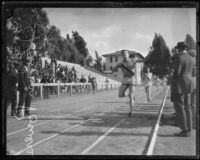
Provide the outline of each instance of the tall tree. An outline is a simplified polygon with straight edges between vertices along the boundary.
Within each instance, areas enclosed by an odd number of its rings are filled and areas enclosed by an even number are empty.
[[[185,40],[185,42],[188,48],[188,50],[196,50],[196,44],[193,38],[190,34],[187,34]]]
[[[89,54],[86,60],[86,65],[91,67],[93,62],[93,57],[90,55]]]
[[[15,34],[17,46],[18,46],[21,52],[26,51],[30,49],[32,43],[35,43],[37,49],[40,49],[44,46],[42,45],[46,34],[46,28],[49,23],[49,21],[46,12],[41,8],[16,8],[15,7],[13,16],[9,21],[12,25],[11,30],[12,28],[13,33]]]
[[[61,43],[62,43],[61,37],[61,33],[59,29],[55,26],[53,24],[48,30],[48,32],[46,42],[48,54],[51,57],[49,58],[53,58],[60,59],[62,53],[61,52],[62,47]]]
[[[145,58],[145,65],[147,65],[151,66],[151,67],[153,74],[158,75],[164,75],[168,74],[169,71],[170,59],[171,56],[170,51],[163,37],[159,34],[155,33],[155,35],[152,44],[151,50],[150,50],[148,55]]]
[[[83,37],[81,36],[80,35],[77,31],[73,32],[75,31],[72,31],[72,35],[74,40],[74,42],[81,55],[86,58],[87,57],[89,53],[88,54],[88,49],[86,47],[86,43]]]
[[[103,62],[103,60],[101,56],[99,56],[97,51],[95,51],[95,59],[96,57],[95,61],[94,68],[96,68],[96,69],[101,71],[103,66],[102,60]]]

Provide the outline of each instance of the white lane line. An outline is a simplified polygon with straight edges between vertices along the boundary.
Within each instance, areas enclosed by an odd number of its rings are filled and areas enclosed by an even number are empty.
[[[7,136],[8,136],[21,132],[26,130],[30,128],[27,127],[16,131],[15,131],[8,133]],[[84,108],[77,111],[74,113],[78,113],[85,110],[89,110],[91,106],[86,107],[88,108]],[[41,123],[39,123],[34,126],[38,126],[48,123],[49,121],[53,121],[53,120],[49,120]],[[157,92],[152,96],[150,97],[152,98],[156,95],[158,94],[156,94]],[[56,111],[59,109],[54,110],[52,111],[52,110],[48,112],[51,112]],[[73,114],[69,114],[70,117],[70,115],[73,116]],[[147,101],[143,102],[146,103],[147,103]]]
[[[26,130],[30,128],[28,127],[15,131],[8,133],[7,136],[8,136],[21,132]],[[44,122],[39,123],[33,126],[36,126],[34,127],[38,126],[48,123],[49,121],[53,121],[53,118],[52,120],[48,120]],[[82,109],[79,110],[74,113],[78,113],[85,110],[89,110],[91,108],[88,108],[92,106],[89,106],[89,107]],[[75,116],[72,114],[66,114],[69,116]]]
[[[62,131],[60,131],[60,132],[49,137],[43,139],[37,142],[30,146],[32,147],[32,148],[39,144],[54,138],[55,137],[63,133],[71,130],[81,125],[86,123],[92,119],[92,116],[91,118],[85,121],[75,125]],[[28,146],[27,148],[21,150],[15,153],[15,155],[19,155],[28,150],[29,150]],[[109,111],[108,109],[108,111],[97,114],[94,116],[100,116],[112,110],[111,108]]]
[[[146,155],[150,156],[151,155],[152,155],[156,140],[159,127],[159,124],[163,110],[165,104],[169,89],[169,86],[166,91],[166,93],[161,106],[160,110],[158,114],[158,117],[154,130],[150,143],[150,144],[147,151]]]
[[[83,123],[75,125],[60,132],[49,137],[43,139],[35,143],[36,144],[31,145],[31,147],[34,147],[39,144],[46,141],[51,139],[59,135],[72,129],[77,127],[82,124],[86,123],[88,120]],[[21,150],[16,153],[15,154],[15,155],[19,155],[24,152],[30,149],[28,148],[24,148],[26,149]]]
[[[40,141],[32,145],[32,147],[33,147],[43,142],[53,138],[64,132],[68,131],[74,128],[79,126],[80,125],[85,123],[92,119],[93,118],[91,118],[87,120],[82,123],[78,124],[67,129],[59,133],[55,134]],[[18,155],[29,149],[30,148],[26,148],[22,150],[14,154]],[[111,108],[109,111],[108,109],[108,111],[97,114],[96,116],[99,116],[108,112],[112,110]],[[23,128],[25,129],[21,129],[24,130],[29,129],[27,128]],[[47,120],[46,122],[42,123],[44,124],[47,123]],[[153,97],[157,94],[155,94],[151,97]],[[48,121],[52,121],[53,120],[48,120]],[[17,132],[21,132],[19,131],[14,131]],[[81,110],[77,111],[78,112]],[[40,125],[42,124],[41,122]],[[11,132],[10,135],[12,134]],[[38,123],[37,125],[39,125]]]
[[[116,124],[106,132],[100,137],[92,144],[87,148],[83,151],[80,153],[83,155],[87,154],[92,148],[93,148],[101,141],[110,133],[121,123],[125,120],[125,118],[123,119]],[[152,95],[151,99],[152,98],[157,95],[159,95],[157,94],[161,92],[155,92],[157,93],[154,93],[154,95]],[[147,103],[147,101],[143,102],[146,103]]]
[[[81,154],[84,154],[82,155],[86,154],[94,147],[101,141],[110,133],[121,123],[125,120],[125,118],[123,119],[116,124],[106,132],[100,137],[92,144],[87,148],[83,151],[82,150]]]
[[[19,132],[21,132],[25,130],[30,129],[30,127],[25,127],[27,128],[24,128],[20,130],[14,131],[7,134],[7,136],[9,136],[15,134]],[[51,120],[47,120],[47,121],[39,123],[33,126],[35,127],[46,123],[50,121],[53,121]]]

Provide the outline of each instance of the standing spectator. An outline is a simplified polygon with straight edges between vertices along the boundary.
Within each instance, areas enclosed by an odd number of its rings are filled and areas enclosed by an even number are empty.
[[[86,83],[87,80],[86,79],[82,74],[80,81],[82,83]],[[81,89],[82,91],[83,89],[84,93],[87,88],[86,85],[84,86],[82,86]]]
[[[65,70],[65,74],[69,73],[68,72],[68,66],[66,64]]]
[[[96,92],[97,92],[97,81],[95,77],[93,77],[92,79],[91,77],[91,82],[93,94]]]
[[[88,78],[88,83],[91,83],[91,75],[89,75]]]
[[[178,42],[176,47],[174,48],[178,50],[178,56],[176,56],[176,62],[174,65],[174,72],[172,82],[173,88],[172,86],[172,91],[174,94],[173,100],[177,110],[177,117],[178,115],[180,121],[179,126],[181,130],[181,132],[174,135],[177,136],[187,137],[189,136],[192,129],[192,123],[191,104],[191,94],[194,89],[194,83],[192,77],[192,70],[195,65],[195,61],[193,57],[190,56],[186,50],[186,46],[184,42]]]
[[[18,85],[19,95],[18,111],[18,117],[20,117],[20,119],[23,115],[24,117],[23,107],[24,109],[24,102],[25,104],[25,116],[26,116],[30,115],[30,111],[31,97],[30,92],[31,84],[29,74],[28,67],[29,69],[30,64],[29,60],[25,58],[22,58],[22,66],[19,71],[19,81]]]
[[[48,86],[43,86],[44,90],[44,98],[48,98]],[[41,83],[47,84],[48,80],[47,79],[47,75],[45,74],[41,80],[40,84]]]
[[[143,82],[144,84],[145,90],[147,97],[147,101],[150,101],[150,96],[151,90],[152,80],[151,82],[152,78],[152,74],[150,72],[150,68],[149,67],[145,67],[144,70]]]
[[[71,70],[74,71],[75,71],[74,65]]]
[[[194,86],[194,90],[192,91],[191,98],[191,106],[193,118],[194,125],[195,124],[196,116],[196,52],[195,50],[191,50],[187,52],[190,54],[188,55],[190,55],[194,58],[195,62],[195,66],[194,66],[192,71],[192,75]]]
[[[6,109],[8,106],[10,102],[11,104],[11,116],[12,116],[16,115],[17,107],[16,109],[17,101],[17,87],[18,79],[18,75],[16,67],[16,64],[10,63],[9,71],[8,72],[6,76],[7,87],[6,90]]]
[[[74,79],[77,79],[77,73],[75,69],[74,74]]]
[[[50,76],[49,77],[47,80],[48,83],[53,83],[53,76],[54,75]],[[54,94],[54,90],[53,92],[54,89],[53,86],[49,86],[49,89],[52,96]]]
[[[105,89],[108,90],[108,86],[109,82],[108,78],[106,78],[105,83]]]

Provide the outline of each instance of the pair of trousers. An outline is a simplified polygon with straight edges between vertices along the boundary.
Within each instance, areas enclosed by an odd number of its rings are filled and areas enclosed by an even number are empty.
[[[48,96],[49,91],[49,87],[48,86],[44,86],[44,98],[48,98],[49,94]]]
[[[191,131],[192,129],[192,119],[191,102],[191,93],[187,94],[178,94],[174,95],[174,102],[173,100],[177,113],[177,117],[178,123],[180,127],[180,129],[185,130]]]
[[[18,108],[18,112],[21,112],[23,108],[23,107],[25,103],[25,114],[30,114],[30,110],[31,98],[29,91],[20,91],[19,94],[19,99]]]
[[[194,90],[193,91],[191,95],[191,104],[193,119],[193,126],[195,129],[196,123],[196,89]]]
[[[6,109],[6,111],[8,107],[11,102],[11,114],[15,113],[16,112],[17,98],[17,91],[15,90],[11,90],[6,93],[6,97],[5,101]]]

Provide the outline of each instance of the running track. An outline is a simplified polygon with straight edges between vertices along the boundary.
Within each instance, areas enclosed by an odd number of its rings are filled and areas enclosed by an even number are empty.
[[[152,137],[152,130],[156,123],[163,99],[165,97],[166,89],[162,87],[158,90],[155,88],[152,89],[152,101],[147,103],[143,87],[138,87],[135,92],[136,103],[132,117],[128,117],[127,114],[129,110],[128,102],[128,98],[118,98],[117,96],[118,90],[113,90],[97,92],[96,94],[88,94],[68,96],[59,98],[51,98],[47,100],[35,101],[32,104],[32,108],[38,109],[31,112],[37,116],[37,122],[33,126],[32,146],[34,155],[142,155],[146,154],[149,148],[148,144]],[[29,155],[25,140],[31,132],[28,130],[27,126],[29,123],[29,119],[17,120],[16,118],[8,116],[7,119],[7,150],[16,155]]]

